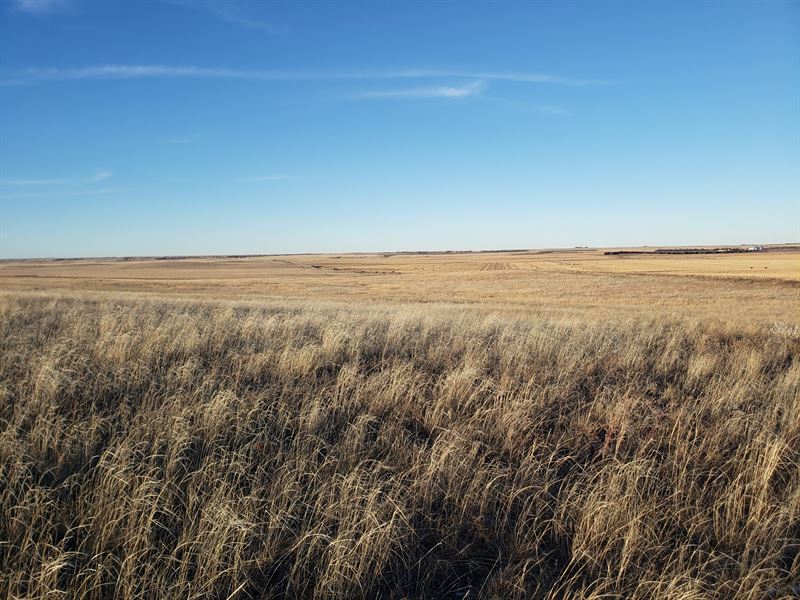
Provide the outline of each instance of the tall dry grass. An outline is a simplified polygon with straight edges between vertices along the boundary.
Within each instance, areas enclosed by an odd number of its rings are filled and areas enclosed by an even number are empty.
[[[586,324],[428,308],[298,303],[247,305],[106,299],[102,301],[5,295],[0,300],[0,596],[6,598],[641,598],[792,598],[800,591],[800,334],[791,326],[747,330],[664,319]]]

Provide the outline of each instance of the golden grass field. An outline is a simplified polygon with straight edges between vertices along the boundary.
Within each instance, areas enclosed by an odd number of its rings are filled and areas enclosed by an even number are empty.
[[[787,322],[800,325],[800,247],[789,247],[762,253],[714,255],[659,255],[607,256],[600,250],[531,251],[471,253],[301,255],[235,258],[137,259],[120,260],[0,261],[0,289],[22,291],[124,292],[137,294],[244,300],[304,298],[318,300],[465,304],[503,312],[511,311],[580,318],[639,317],[655,314],[718,319],[736,322]]]
[[[800,252],[783,248],[763,253],[683,256],[607,256],[597,250],[446,254],[322,255],[151,260],[7,261],[0,263],[0,598],[292,598],[593,599],[787,599],[800,597]]]

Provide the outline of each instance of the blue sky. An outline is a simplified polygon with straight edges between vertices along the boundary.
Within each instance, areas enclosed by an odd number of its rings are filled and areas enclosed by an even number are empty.
[[[0,258],[19,257],[375,251],[779,242],[800,240],[800,2],[541,3],[265,3],[242,0],[3,0],[0,4]]]

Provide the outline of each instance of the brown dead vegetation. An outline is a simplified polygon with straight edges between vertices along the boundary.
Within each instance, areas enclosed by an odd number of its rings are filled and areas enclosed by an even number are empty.
[[[240,303],[6,292],[0,298],[0,598],[499,598],[774,599],[796,597],[800,572],[800,333],[793,323],[695,321],[651,311],[650,317],[604,320],[499,312],[479,307],[292,300]]]

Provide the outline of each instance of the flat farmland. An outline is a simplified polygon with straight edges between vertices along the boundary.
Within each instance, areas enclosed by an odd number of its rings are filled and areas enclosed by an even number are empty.
[[[11,291],[124,293],[214,299],[256,300],[271,299],[310,299],[332,301],[368,300],[382,302],[465,304],[501,312],[532,312],[552,317],[593,318],[672,316],[716,319],[733,323],[760,322],[800,323],[800,249],[779,246],[763,252],[728,254],[677,255],[635,254],[607,255],[605,250],[593,249],[451,253],[330,254],[242,257],[213,257],[0,261],[0,289]]]

